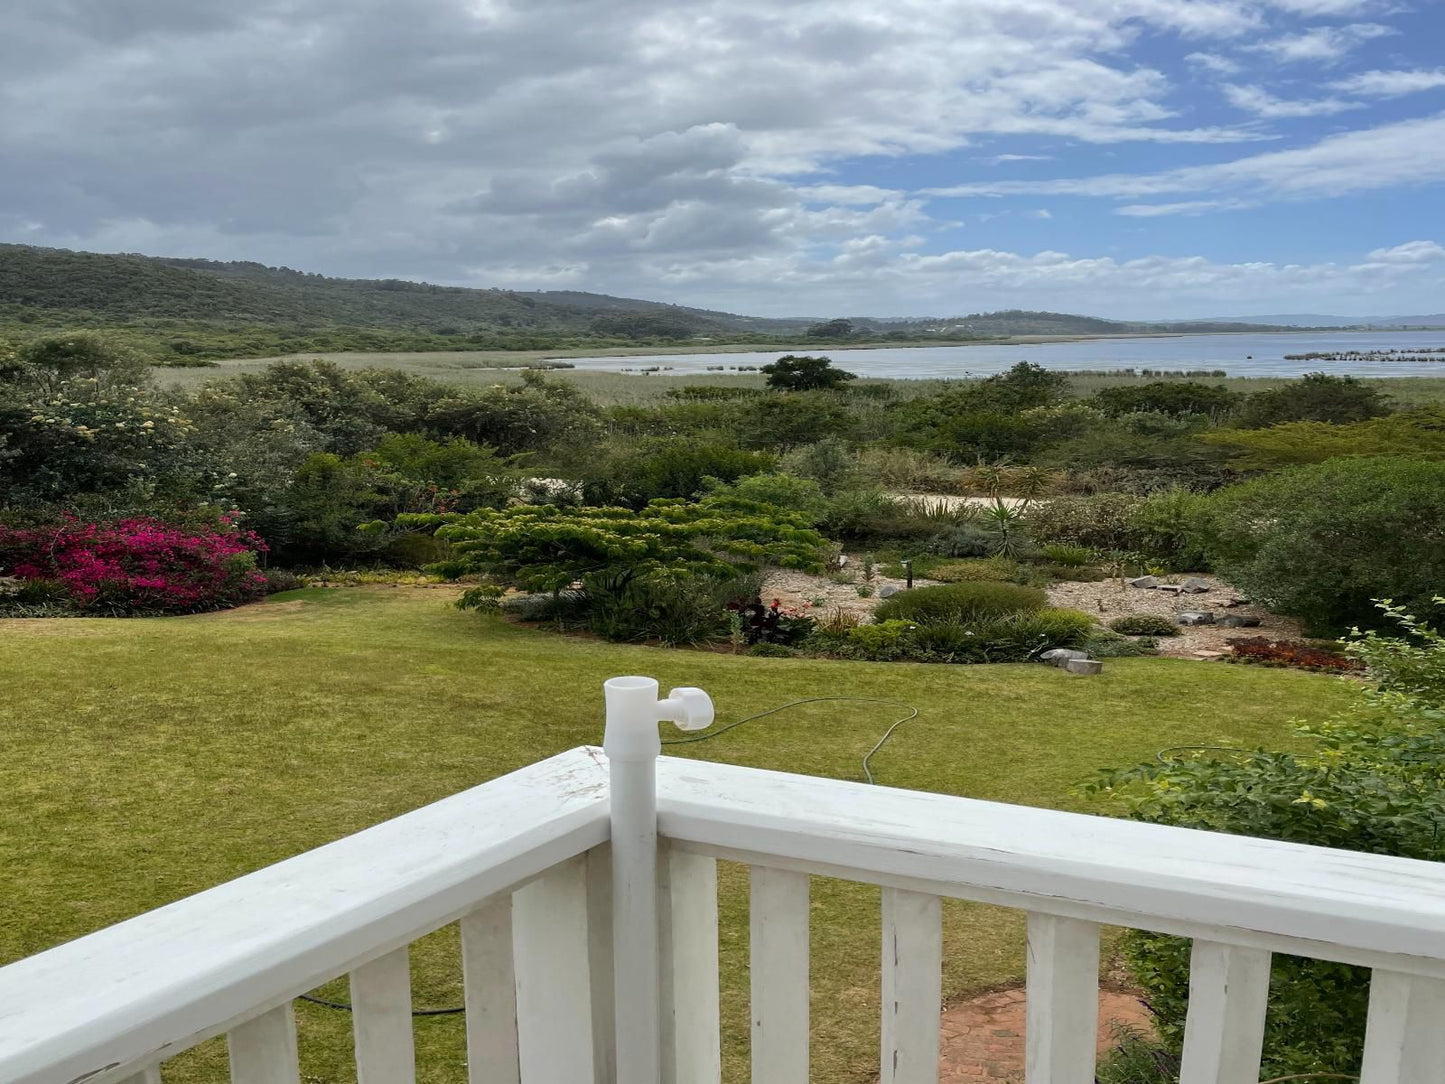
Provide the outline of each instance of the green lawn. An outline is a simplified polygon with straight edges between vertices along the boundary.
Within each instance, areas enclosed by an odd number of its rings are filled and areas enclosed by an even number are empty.
[[[758,659],[613,645],[520,629],[450,609],[450,589],[356,588],[294,592],[233,613],[154,620],[0,621],[0,794],[1,961],[13,960],[328,841],[578,744],[601,742],[603,679],[630,672],[709,689],[724,721],[810,695],[853,694],[909,701],[922,711],[873,762],[881,783],[1033,805],[1088,809],[1071,787],[1097,766],[1131,763],[1177,744],[1280,742],[1292,717],[1319,719],[1347,699],[1338,679],[1294,672],[1155,659],[1111,660],[1102,678],[1076,678],[1042,666],[949,667]],[[815,1080],[865,1080],[876,1069],[877,893],[860,886],[814,881]],[[789,711],[677,754],[850,779],[860,778],[859,759],[895,716],[878,705],[823,704]],[[1021,921],[1013,913],[956,904],[946,909],[947,994],[1014,979],[1021,974]],[[745,874],[726,868],[722,888],[726,1043],[731,1079],[745,1079],[747,1012]],[[301,1005],[304,1070],[311,1084],[353,1080],[345,1015]],[[417,1005],[456,1004],[459,990],[453,935],[445,930],[413,950]],[[438,1017],[417,1021],[422,1082],[464,1081],[461,1018]],[[171,1064],[170,1082],[222,1080],[223,1049],[216,1042]]]

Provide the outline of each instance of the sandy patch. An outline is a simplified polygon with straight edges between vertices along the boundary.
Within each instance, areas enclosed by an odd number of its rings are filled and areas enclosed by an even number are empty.
[[[1103,624],[1121,616],[1136,614],[1155,614],[1175,620],[1180,613],[1192,610],[1212,611],[1217,617],[1231,615],[1259,617],[1262,623],[1256,628],[1225,628],[1217,626],[1180,627],[1178,636],[1158,638],[1160,654],[1171,657],[1198,658],[1198,653],[1228,652],[1228,639],[1259,635],[1274,639],[1298,639],[1301,634],[1299,623],[1251,605],[1225,607],[1224,602],[1240,597],[1236,591],[1215,577],[1205,574],[1190,574],[1210,584],[1210,590],[1204,593],[1175,595],[1171,592],[1129,587],[1114,579],[1091,583],[1063,582],[1047,588],[1051,605],[1076,609],[1089,613]],[[1183,582],[1189,575],[1159,577],[1164,582]]]

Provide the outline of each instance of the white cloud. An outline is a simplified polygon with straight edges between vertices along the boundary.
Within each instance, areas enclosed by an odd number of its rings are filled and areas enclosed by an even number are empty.
[[[1238,73],[1242,67],[1238,62],[1227,57],[1211,53],[1195,52],[1186,55],[1185,60],[1192,65],[1215,74],[1226,75],[1232,75]]]
[[[1372,262],[1414,264],[1431,263],[1445,260],[1445,247],[1434,241],[1417,240],[1392,247],[1377,249],[1369,253],[1368,258]]]
[[[1038,154],[1003,153],[980,159],[992,165],[997,165],[1010,162],[1031,161],[1047,161],[1055,159],[1055,155]]]
[[[1040,208],[1027,212],[1026,217],[1041,220],[1048,220],[1053,218],[1052,212],[1045,208]]]
[[[1392,27],[1374,23],[1362,23],[1343,26],[1326,26],[1312,28],[1304,32],[1244,47],[1248,51],[1264,53],[1281,62],[1289,63],[1310,62],[1332,63],[1340,60],[1351,51],[1365,42],[1397,33]]]
[[[1229,200],[1197,200],[1158,204],[1131,204],[1115,208],[1114,213],[1121,216],[1136,217],[1195,216],[1209,212],[1248,209],[1258,205],[1249,201]]]
[[[1178,193],[1213,192],[1288,200],[1339,196],[1359,192],[1445,182],[1445,114],[1332,135],[1311,145],[1255,155],[1213,165],[1198,166],[1147,174],[1115,174],[1041,181],[1000,181],[971,183],[926,190],[927,194],[942,196],[1064,195],[1136,198]]]
[[[1228,84],[1223,87],[1224,95],[1231,105],[1261,117],[1272,119],[1326,116],[1363,107],[1358,103],[1332,98],[1309,100],[1290,100],[1278,98],[1259,86]]]
[[[1362,73],[1330,83],[1330,88],[1348,93],[1379,97],[1398,97],[1439,88],[1445,86],[1445,69],[1428,70],[1396,70],[1392,71],[1376,70]]]
[[[1308,17],[1332,17],[1361,16],[1385,9],[1389,9],[1392,5],[1384,0],[1269,0],[1273,6],[1293,14]]]

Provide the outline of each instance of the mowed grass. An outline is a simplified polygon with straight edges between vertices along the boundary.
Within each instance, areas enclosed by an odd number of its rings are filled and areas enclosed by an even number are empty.
[[[854,695],[907,701],[922,711],[873,761],[880,783],[1021,804],[1088,810],[1073,786],[1097,767],[1138,762],[1164,747],[1193,743],[1241,745],[1286,741],[1289,718],[1319,719],[1346,702],[1340,679],[1288,671],[1155,659],[1109,661],[1102,677],[1085,679],[1036,665],[956,667],[761,659],[607,644],[524,629],[454,610],[449,588],[355,588],[293,592],[235,612],[174,619],[0,621],[0,793],[1,961],[8,962],[264,866],[579,744],[601,742],[603,679],[629,672],[707,688],[724,721],[807,696]],[[815,879],[812,910],[813,1080],[864,1081],[877,1071],[878,892],[863,886]],[[881,705],[833,703],[801,707],[670,753],[844,779],[861,779],[860,758],[897,715]],[[950,996],[1022,976],[1022,916],[997,909],[952,903],[946,910],[946,993]],[[727,866],[721,888],[725,1045],[728,1080],[747,1079],[746,872]],[[354,1081],[346,1014],[300,1004],[303,1071],[310,1084]],[[453,1006],[461,997],[454,932],[443,930],[412,949],[416,1005]],[[461,1084],[466,1075],[461,1017],[445,1016],[416,1021],[421,1082]],[[224,1046],[216,1040],[167,1064],[169,1084],[226,1080]],[[325,991],[344,999],[344,982]]]

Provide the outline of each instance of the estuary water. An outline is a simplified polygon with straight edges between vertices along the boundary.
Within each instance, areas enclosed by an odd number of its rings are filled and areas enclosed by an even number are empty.
[[[1086,340],[1014,345],[977,345],[867,349],[793,348],[792,353],[830,355],[837,366],[867,378],[963,378],[993,375],[1023,360],[1056,370],[1148,369],[1165,371],[1218,370],[1230,376],[1297,377],[1309,372],[1378,377],[1445,376],[1445,353],[1429,355],[1434,361],[1412,361],[1390,356],[1336,360],[1286,360],[1286,355],[1347,352],[1392,351],[1399,353],[1445,347],[1444,330],[1435,332],[1328,332],[1190,335]],[[579,370],[639,373],[657,366],[675,375],[754,368],[771,363],[788,351],[669,354],[623,357],[566,358]]]

